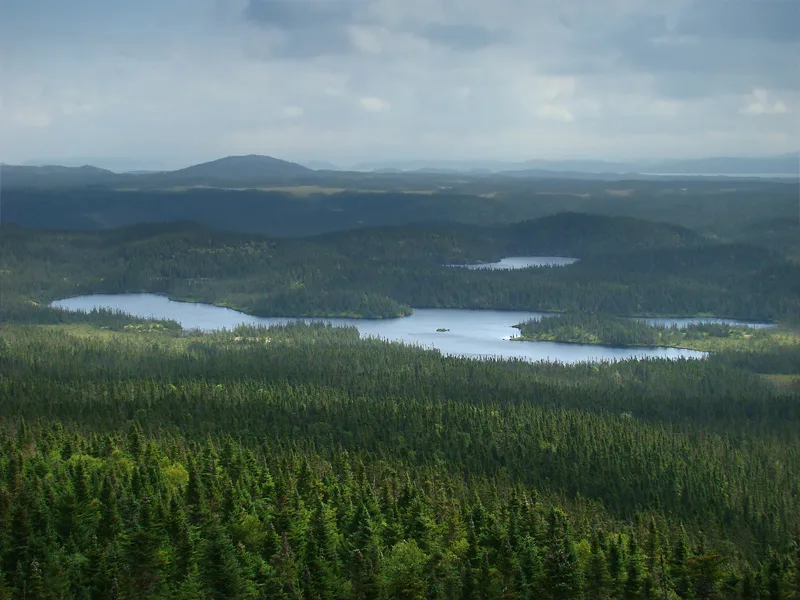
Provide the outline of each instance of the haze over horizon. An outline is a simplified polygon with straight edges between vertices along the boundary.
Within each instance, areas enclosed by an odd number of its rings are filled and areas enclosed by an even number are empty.
[[[800,3],[790,0],[666,0],[660,4],[643,0],[564,1],[382,0],[277,2],[273,0],[144,0],[136,4],[91,0],[68,6],[54,0],[7,0],[0,9],[0,162],[20,164],[43,157],[123,157],[174,168],[227,155],[262,154],[299,162],[322,160],[345,166],[368,161],[431,159],[515,161],[570,158],[615,160],[772,155],[796,151],[800,133],[800,73],[794,64],[800,53]]]

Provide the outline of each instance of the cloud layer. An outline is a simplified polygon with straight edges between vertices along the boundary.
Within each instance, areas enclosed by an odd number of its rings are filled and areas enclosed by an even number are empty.
[[[43,156],[120,156],[155,159],[174,165],[230,154],[257,152],[296,160],[323,159],[344,164],[374,158],[481,158],[514,159],[558,157],[616,158],[778,153],[796,150],[800,139],[800,2],[793,0],[359,0],[84,0],[78,4],[50,0],[7,0],[0,9],[0,160],[12,163]]]

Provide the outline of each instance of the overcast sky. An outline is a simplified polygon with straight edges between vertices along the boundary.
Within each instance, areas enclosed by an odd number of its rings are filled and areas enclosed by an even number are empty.
[[[233,154],[261,153],[292,160],[321,159],[344,165],[360,160],[430,158],[479,159],[689,157],[712,155],[755,155],[796,151],[800,143],[800,0],[95,0],[0,0],[0,161],[12,163],[38,158],[121,157],[162,161],[171,166]]]

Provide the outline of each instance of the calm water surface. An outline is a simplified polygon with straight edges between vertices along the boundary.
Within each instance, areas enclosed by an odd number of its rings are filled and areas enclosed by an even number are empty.
[[[263,318],[251,316],[231,309],[206,304],[175,302],[161,296],[149,294],[129,294],[125,295],[96,295],[77,297],[56,301],[51,305],[69,310],[89,311],[95,308],[119,310],[136,316],[175,320],[185,328],[206,330],[231,329],[241,324],[262,325],[266,326],[302,321],[318,321],[340,326],[356,326],[363,337],[374,337],[437,349],[448,355],[478,358],[490,357],[517,358],[532,361],[550,360],[566,363],[637,358],[703,358],[706,354],[702,352],[670,348],[620,348],[592,345],[565,344],[550,342],[535,342],[509,341],[519,333],[513,326],[521,322],[546,317],[543,313],[515,311],[441,309],[416,309],[411,316],[395,319],[377,320],[328,318]],[[450,329],[446,332],[436,332],[438,328]]]
[[[578,258],[562,257],[506,257],[495,263],[468,264],[462,265],[448,265],[446,266],[474,269],[507,270],[528,268],[531,267],[541,267],[564,266],[577,262]]]

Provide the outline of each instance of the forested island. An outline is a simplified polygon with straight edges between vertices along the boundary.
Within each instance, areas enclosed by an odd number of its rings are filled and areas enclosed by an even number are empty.
[[[520,335],[514,339],[530,341],[550,341],[583,344],[599,344],[624,347],[635,346],[660,346],[684,348],[705,351],[715,351],[741,348],[760,349],[773,344],[792,345],[798,343],[795,332],[791,330],[764,328],[755,328],[716,323],[693,323],[683,327],[648,324],[642,320],[599,314],[566,314],[519,324]]]

